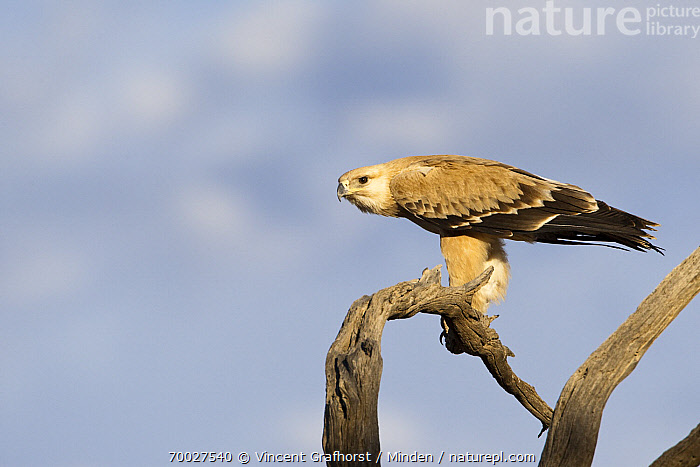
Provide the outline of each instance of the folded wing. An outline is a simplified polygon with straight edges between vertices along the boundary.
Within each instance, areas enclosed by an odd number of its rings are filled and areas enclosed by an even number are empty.
[[[609,206],[575,185],[566,184],[547,179],[499,162],[459,156],[429,156],[416,161],[392,178],[390,189],[393,197],[404,211],[402,215],[431,231],[444,236],[465,235],[475,232],[516,240],[551,243],[582,244],[601,242],[614,243],[638,250],[662,250],[649,242],[646,238],[655,238],[643,230],[652,230],[657,224]]]

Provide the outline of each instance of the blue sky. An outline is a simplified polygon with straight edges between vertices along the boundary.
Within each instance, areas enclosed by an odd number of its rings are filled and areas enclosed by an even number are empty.
[[[506,302],[489,310],[501,316],[493,325],[516,356],[510,364],[552,407],[568,377],[682,259],[697,247],[700,148],[700,38],[620,34],[540,36],[485,35],[485,11],[493,2],[424,1],[324,2],[76,2],[7,2],[0,17],[0,154],[0,439],[0,466],[67,466],[167,465],[170,451],[320,452],[325,356],[351,303],[360,296],[420,275],[422,269],[442,262],[437,238],[406,221],[365,215],[334,196],[338,176],[352,168],[415,154],[462,154],[496,159],[552,179],[577,184],[612,205],[660,223],[658,242],[667,255],[508,242],[513,277]],[[452,355],[439,345],[439,319],[428,315],[386,325],[382,345],[384,367],[379,404],[382,444],[384,451],[541,453],[538,422],[498,386],[476,358]],[[633,373],[613,393],[604,412],[595,465],[645,465],[684,436],[698,423],[698,302],[691,303],[652,346]],[[700,26],[700,17],[665,22]],[[641,12],[659,2],[629,2]],[[583,2],[567,2],[579,13]]]

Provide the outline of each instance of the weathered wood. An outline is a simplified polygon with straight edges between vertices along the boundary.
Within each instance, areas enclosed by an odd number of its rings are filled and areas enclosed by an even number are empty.
[[[550,466],[590,466],[594,455],[603,409],[614,388],[632,372],[641,358],[654,341],[700,290],[700,247],[670,272],[654,291],[641,303],[637,309],[577,370],[567,382],[559,397],[539,465],[543,467]]]
[[[674,446],[670,448],[666,451],[649,466],[652,467],[697,467],[700,463],[700,423],[690,433],[690,434]]]
[[[404,282],[379,291],[370,297],[365,296],[355,301],[348,312],[336,339],[329,349],[326,361],[326,402],[324,420],[323,446],[329,466],[378,465],[380,448],[377,412],[378,395],[382,369],[381,337],[386,320],[409,318],[420,312],[440,315],[446,322],[446,347],[454,353],[466,353],[480,357],[494,377],[505,390],[512,394],[541,421],[544,431],[551,421],[552,409],[538,396],[533,387],[518,378],[505,360],[514,354],[501,343],[495,330],[488,327],[493,319],[471,308],[472,295],[489,279],[492,268],[471,282],[460,287],[442,287],[439,266],[431,270],[425,270],[420,280]]]
[[[532,414],[542,423],[541,434],[550,426],[553,411],[537,394],[534,387],[519,378],[513,371],[507,361],[507,357],[515,355],[510,349],[502,344],[496,331],[489,326],[496,316],[489,317],[474,309],[464,301],[459,300],[460,291],[458,286],[456,292],[447,292],[420,305],[420,312],[431,314],[439,314],[445,322],[444,333],[447,349],[455,354],[464,353],[480,357],[488,370],[502,388],[512,395]],[[488,279],[487,271],[474,281],[479,281],[483,278]],[[483,280],[480,285],[487,281]]]

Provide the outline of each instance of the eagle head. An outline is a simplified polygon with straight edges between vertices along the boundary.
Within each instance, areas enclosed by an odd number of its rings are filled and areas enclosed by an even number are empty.
[[[338,182],[337,195],[340,202],[345,198],[363,212],[392,217],[396,217],[398,213],[398,206],[391,193],[390,182],[393,174],[386,170],[383,163],[375,166],[364,167],[352,170],[339,177]]]

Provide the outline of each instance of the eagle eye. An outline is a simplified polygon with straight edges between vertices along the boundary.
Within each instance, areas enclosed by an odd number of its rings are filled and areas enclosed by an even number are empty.
[[[368,178],[367,176],[363,176],[358,179],[358,180],[360,184],[366,184],[368,182]]]

